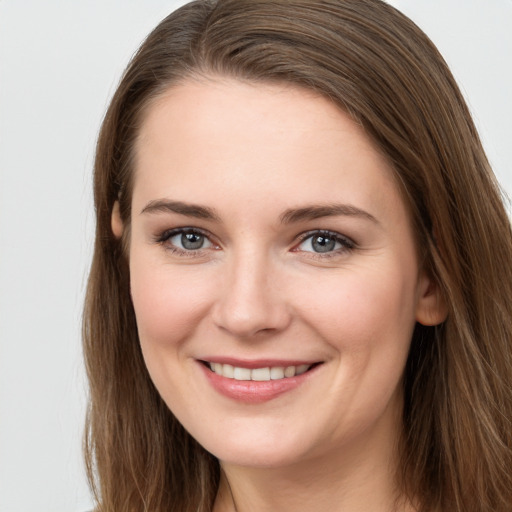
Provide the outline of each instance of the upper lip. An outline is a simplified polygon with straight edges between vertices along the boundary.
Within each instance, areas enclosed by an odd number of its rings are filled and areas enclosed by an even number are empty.
[[[316,364],[322,362],[318,360],[302,359],[303,360],[295,359],[251,359],[252,360],[244,359],[240,359],[231,357],[215,356],[202,358],[201,357],[200,361],[211,363],[229,364],[230,365],[236,367],[251,369],[270,367],[284,367]]]

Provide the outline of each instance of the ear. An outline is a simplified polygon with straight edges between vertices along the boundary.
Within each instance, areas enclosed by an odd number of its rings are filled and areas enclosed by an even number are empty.
[[[448,312],[448,308],[438,283],[429,276],[422,272],[419,281],[418,291],[419,293],[416,311],[416,321],[421,324],[427,326],[432,326],[440,324],[447,318]]]
[[[111,217],[111,228],[114,235],[117,239],[121,239],[124,229],[123,222],[121,218],[119,201],[116,200],[113,206]]]

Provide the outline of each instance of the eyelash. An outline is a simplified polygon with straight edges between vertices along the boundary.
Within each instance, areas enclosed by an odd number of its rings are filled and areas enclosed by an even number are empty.
[[[314,230],[301,234],[299,237],[299,242],[293,250],[297,252],[301,249],[297,249],[308,240],[311,239],[311,243],[313,243],[313,237],[320,238],[329,239],[341,245],[340,248],[326,252],[304,251],[303,252],[308,253],[308,257],[324,259],[339,256],[344,253],[352,252],[356,247],[355,242],[349,238],[336,232],[327,230]]]
[[[292,250],[292,252],[300,252],[299,247],[309,239],[313,241],[313,237],[328,239],[342,246],[340,248],[324,252],[306,251],[300,251],[308,254],[308,257],[325,259],[349,252],[356,248],[355,242],[349,238],[336,232],[327,230],[312,230],[298,236],[299,241]],[[210,234],[198,228],[177,228],[165,231],[156,237],[155,241],[160,244],[165,246],[165,249],[180,256],[189,257],[195,257],[200,255],[205,250],[211,247],[187,250],[177,247],[173,244],[169,243],[170,239],[178,235],[185,235],[189,234],[203,237],[215,248],[219,246],[211,240]]]
[[[188,250],[179,248],[169,242],[172,237],[179,235],[185,235],[189,234],[196,235],[203,237],[214,247],[218,246],[213,242],[211,240],[211,235],[201,229],[189,227],[191,228],[178,228],[164,231],[164,232],[157,236],[155,241],[160,244],[165,246],[165,249],[171,252],[171,253],[186,257],[192,257],[199,256],[206,248],[192,249]]]

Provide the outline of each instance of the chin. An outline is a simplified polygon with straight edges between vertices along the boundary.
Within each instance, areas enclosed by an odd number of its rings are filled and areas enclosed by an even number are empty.
[[[233,466],[254,468],[255,469],[274,469],[288,467],[293,465],[303,458],[297,452],[291,453],[284,453],[280,450],[265,451],[259,450],[243,450],[229,449],[221,453],[217,457],[221,463],[228,464]]]
[[[250,435],[238,436],[229,434],[219,439],[210,439],[202,445],[222,463],[243,467],[264,468],[280,468],[292,465],[306,458],[308,452],[305,448],[305,443],[290,437],[288,431],[277,436],[254,433]]]

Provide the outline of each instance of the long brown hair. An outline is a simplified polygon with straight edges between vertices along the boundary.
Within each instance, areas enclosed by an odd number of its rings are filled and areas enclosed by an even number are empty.
[[[198,76],[226,76],[254,82],[284,82],[311,89],[331,99],[360,123],[391,163],[411,214],[424,264],[441,288],[450,312],[446,321],[438,327],[416,326],[403,382],[405,399],[400,467],[396,485],[424,511],[443,510],[453,512],[510,512],[512,503],[512,234],[500,193],[466,105],[447,66],[430,40],[406,17],[380,0],[202,0],[188,4],[165,19],[148,37],[130,63],[106,113],[97,145],[94,180],[97,221],[96,240],[84,314],[84,347],[90,390],[85,449],[89,477],[101,512],[142,511],[210,512],[219,482],[219,463],[187,434],[162,401],[149,378],[141,354],[130,293],[126,249],[111,231],[111,213],[116,199],[129,237],[134,142],[148,105],[171,85]]]

